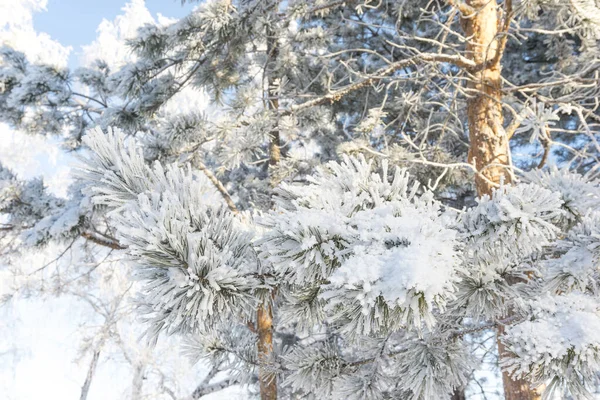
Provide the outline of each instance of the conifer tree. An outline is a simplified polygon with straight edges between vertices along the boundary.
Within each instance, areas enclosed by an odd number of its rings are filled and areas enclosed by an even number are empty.
[[[471,344],[482,334],[496,331],[506,399],[534,399],[539,389],[589,398],[600,367],[600,307],[596,290],[600,260],[598,153],[598,50],[600,9],[590,2],[502,1],[485,2],[357,1],[244,1],[214,0],[203,3],[185,19],[167,26],[146,25],[130,44],[138,60],[114,72],[100,59],[94,68],[69,71],[29,63],[16,49],[3,48],[0,63],[0,119],[33,134],[64,135],[66,147],[81,152],[84,161],[71,200],[62,201],[46,194],[40,182],[21,183],[7,170],[3,174],[6,189],[0,198],[3,212],[10,216],[8,233],[26,238],[29,246],[81,238],[129,254],[136,279],[140,281],[138,312],[145,317],[149,341],[155,343],[162,334],[178,334],[188,339],[187,353],[229,373],[224,385],[258,382],[262,398],[433,399],[460,396],[482,364]],[[165,113],[171,99],[197,89],[210,93],[215,115]],[[219,203],[204,197],[208,188],[220,195]],[[210,379],[191,396],[198,399],[211,384]]]

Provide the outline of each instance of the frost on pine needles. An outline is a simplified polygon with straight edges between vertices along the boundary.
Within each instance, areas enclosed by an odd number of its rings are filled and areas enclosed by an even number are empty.
[[[322,345],[306,348],[298,346],[292,351],[283,357],[286,367],[294,372],[285,379],[284,385],[291,387],[295,391],[302,391],[306,393],[314,393],[320,398],[329,398],[334,390],[335,381],[342,373],[345,363],[336,349],[330,345]]]
[[[507,314],[509,308],[520,308],[522,303],[519,284],[528,281],[536,269],[532,259],[554,240],[560,231],[553,223],[564,214],[561,210],[562,202],[559,194],[535,184],[520,184],[515,186],[507,185],[495,190],[491,196],[486,195],[477,200],[477,205],[465,211],[461,217],[461,237],[465,246],[462,256],[467,273],[461,276],[457,298],[457,306],[466,307],[469,317],[477,319],[501,318]]]
[[[565,385],[576,398],[593,398],[584,385],[595,379],[597,372],[600,368],[600,307],[596,299],[581,293],[574,292],[568,295],[556,296],[548,295],[529,303],[534,318],[509,328],[503,339],[507,346],[507,351],[513,356],[506,359],[504,367],[516,377],[524,377],[540,383],[550,380],[545,396],[550,396],[554,390]]]
[[[256,265],[251,245],[252,235],[239,218],[220,205],[207,205],[203,198],[204,189],[196,176],[190,171],[171,165],[166,170],[157,162],[152,169],[146,165],[139,151],[125,144],[124,135],[119,132],[106,134],[98,129],[84,139],[93,152],[80,174],[92,184],[88,190],[97,204],[103,204],[113,208],[109,215],[117,229],[117,237],[137,266],[134,275],[144,283],[139,295],[140,308],[150,323],[149,338],[154,341],[162,331],[188,333],[208,328],[216,321],[251,310],[252,300],[251,291],[258,283],[252,273]]]
[[[546,261],[547,273],[547,287],[556,292],[568,292],[575,290],[597,294],[600,281],[600,212],[593,212],[583,217],[581,222],[571,229],[565,238],[557,243],[556,249],[558,253],[562,253],[559,257],[551,258]]]
[[[533,170],[525,174],[525,178],[531,182],[548,189],[559,194],[563,203],[563,207],[565,211],[563,218],[568,225],[578,222],[587,213],[591,210],[596,210],[600,209],[600,182],[596,179],[591,179],[589,175],[581,175],[564,168],[551,167],[545,170]]]
[[[264,223],[270,229],[263,241],[263,253],[278,274],[296,286],[310,290],[317,282],[323,286],[314,294],[326,303],[325,307],[346,332],[361,334],[375,333],[392,327],[430,325],[434,324],[434,309],[443,309],[448,299],[452,297],[458,264],[456,232],[448,226],[449,219],[444,218],[441,206],[429,192],[418,195],[419,185],[411,181],[406,171],[397,169],[390,175],[385,161],[380,172],[375,172],[374,166],[363,158],[347,158],[341,163],[332,162],[317,171],[308,187],[295,187],[285,184],[279,200],[280,208],[265,218]]]
[[[517,258],[526,257],[548,245],[556,236],[558,229],[553,223],[556,219],[562,215],[561,209],[562,201],[559,194],[534,184],[521,184],[516,186],[505,186],[493,192],[491,197],[486,195],[479,199],[477,205],[464,214],[463,221],[467,239],[471,241],[472,248],[477,250],[479,254],[484,255],[500,246],[508,251]]]

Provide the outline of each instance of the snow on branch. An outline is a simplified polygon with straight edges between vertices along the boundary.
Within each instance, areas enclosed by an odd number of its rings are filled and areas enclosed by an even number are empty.
[[[539,383],[550,382],[544,394],[549,398],[554,391],[562,387],[567,387],[575,398],[594,398],[585,387],[587,382],[594,379],[597,372],[600,368],[600,309],[597,299],[575,292],[564,296],[546,296],[530,302],[529,306],[535,318],[521,323],[508,329],[503,339],[511,356],[505,359],[504,367],[515,377],[525,377]]]
[[[207,204],[202,183],[190,170],[171,165],[165,168],[157,161],[152,168],[147,166],[139,150],[125,144],[125,136],[119,132],[105,134],[98,129],[86,136],[84,141],[92,151],[79,175],[90,183],[88,189],[95,203],[111,207],[110,219],[116,230],[120,246],[126,247],[128,254],[136,266],[134,275],[144,283],[139,295],[140,309],[150,323],[149,340],[156,341],[160,333],[193,332],[210,327],[213,322],[234,314],[245,313],[252,309],[253,301],[251,292],[259,283],[252,273],[257,268],[251,245],[252,231],[235,215],[222,206]]]
[[[420,326],[423,322],[430,326],[434,323],[433,308],[443,309],[446,302],[452,295],[458,266],[456,232],[449,227],[450,218],[445,218],[439,203],[435,201],[429,191],[417,196],[419,186],[411,181],[405,170],[396,169],[390,174],[384,161],[380,172],[376,174],[374,165],[363,158],[345,158],[341,164],[332,162],[319,169],[310,186],[299,188],[283,184],[278,202],[281,208],[265,218],[263,223],[269,230],[262,242],[263,255],[273,266],[275,272],[291,283],[309,288],[316,283],[321,283],[319,297],[327,303],[326,307],[334,311],[334,319],[344,326],[343,330],[348,333],[367,334],[396,326]]]

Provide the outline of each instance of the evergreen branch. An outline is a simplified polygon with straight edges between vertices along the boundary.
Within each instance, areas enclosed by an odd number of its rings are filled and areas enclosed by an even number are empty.
[[[522,320],[520,316],[514,315],[507,318],[490,322],[482,325],[453,332],[447,336],[442,335],[435,340],[443,343],[449,339],[461,338],[466,335],[497,327],[509,325],[513,324]],[[406,352],[410,347],[409,345],[393,351],[384,354],[383,352],[384,348],[381,349],[376,356],[352,362],[345,363],[344,367],[358,367],[375,362],[383,357],[392,358]]]
[[[346,87],[332,92],[324,96],[291,107],[287,110],[282,111],[280,115],[285,116],[310,108],[327,103],[332,104],[339,101],[347,95],[374,83],[379,82],[398,70],[419,62],[445,62],[454,64],[462,68],[469,69],[475,69],[480,66],[473,61],[461,56],[457,55],[431,54],[425,53],[410,58],[393,63],[376,71],[368,77]]]
[[[88,96],[77,92],[73,92],[73,90],[71,93],[76,96],[78,96],[86,99],[97,103],[106,108],[109,106],[104,102],[95,98]]]

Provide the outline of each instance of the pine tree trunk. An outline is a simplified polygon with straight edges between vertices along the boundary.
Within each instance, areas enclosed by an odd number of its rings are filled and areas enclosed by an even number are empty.
[[[509,141],[503,126],[501,79],[502,34],[497,1],[479,0],[467,0],[467,5],[473,8],[468,16],[464,14],[461,22],[467,38],[469,38],[466,49],[468,57],[481,66],[471,71],[472,77],[468,85],[470,98],[467,103],[467,108],[470,145],[468,157],[469,162],[475,166],[478,173],[475,179],[478,196],[489,195],[500,182],[510,183],[512,176],[510,169],[510,154]],[[505,396],[505,400],[530,400],[539,399],[539,395],[523,380],[514,380],[504,371],[502,375]],[[500,359],[505,355],[505,348],[498,338],[498,350]],[[498,330],[498,337],[503,334],[504,330],[502,326]],[[504,29],[509,25],[505,22]]]
[[[271,303],[259,306],[257,313],[258,354],[259,366],[259,383],[261,400],[277,400],[277,382],[275,374],[269,370],[268,365],[271,364],[273,353],[273,328],[272,324],[273,320],[272,308]]]
[[[496,1],[472,0],[467,3],[476,10],[472,16],[463,18],[463,26],[466,36],[470,38],[467,44],[467,56],[478,64],[483,66],[471,72],[473,76],[468,85],[470,98],[467,103],[467,107],[470,144],[468,159],[470,163],[474,164],[479,173],[475,178],[478,195],[490,194],[493,188],[503,179],[505,183],[510,183],[511,179],[510,171],[506,166],[510,164],[510,160],[508,140],[503,127],[500,56],[494,57],[499,50],[497,37],[499,24]]]
[[[260,305],[257,311],[257,330],[258,340],[257,344],[259,367],[259,383],[261,400],[277,400],[277,381],[276,376],[268,367],[272,362],[274,357],[273,350],[273,317],[272,298],[268,298],[264,304]],[[267,82],[267,108],[270,110],[277,110],[279,106],[277,99],[271,99],[271,95],[270,90],[274,83],[274,79],[272,69],[278,53],[277,44],[272,30],[267,27],[267,56],[268,60],[266,68]],[[280,160],[280,138],[279,131],[276,126],[270,133],[269,154],[269,167],[275,166]],[[275,181],[271,175],[271,185],[275,186]]]

